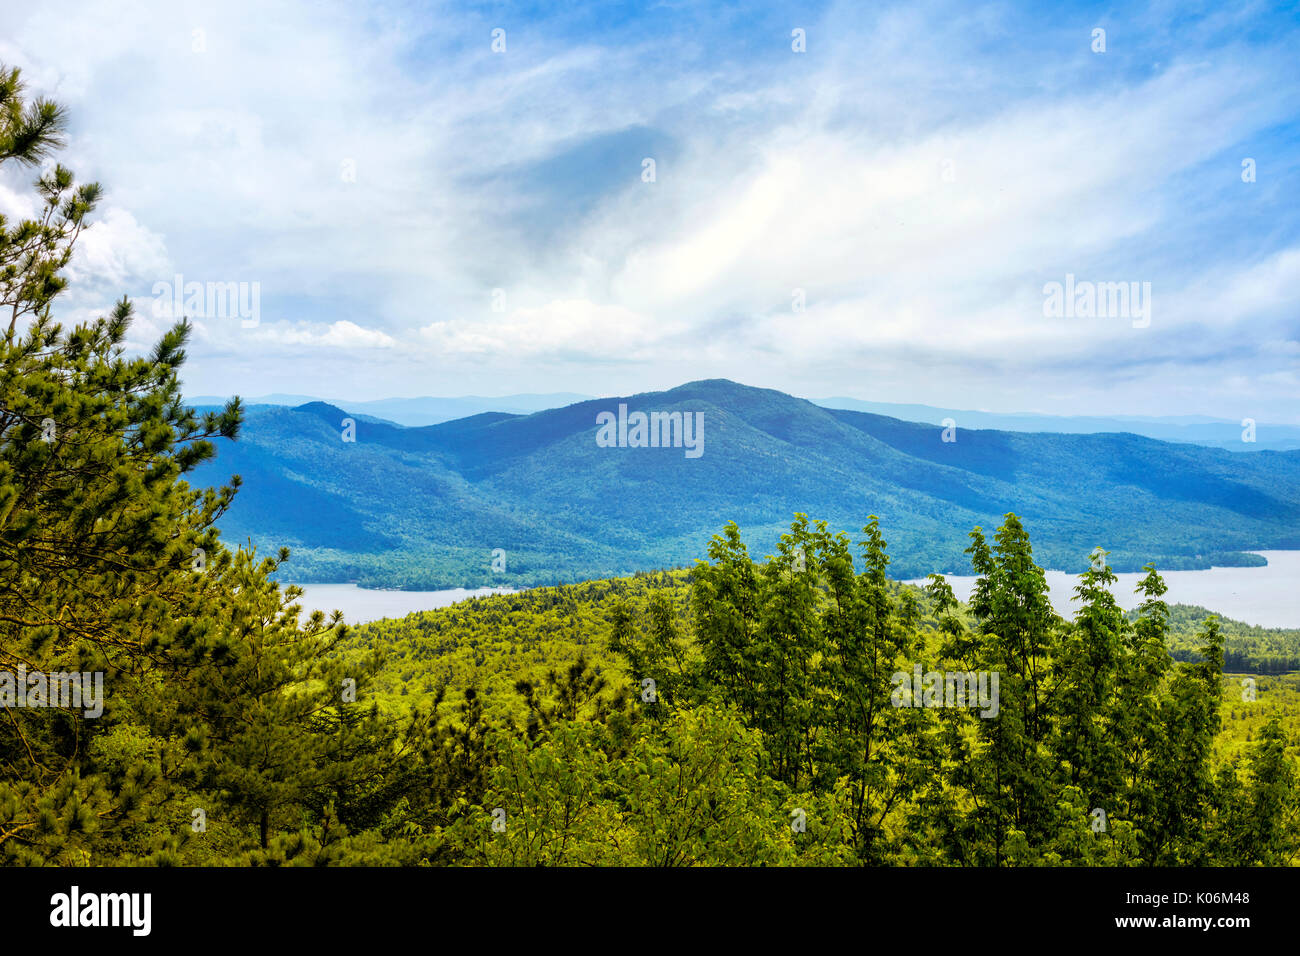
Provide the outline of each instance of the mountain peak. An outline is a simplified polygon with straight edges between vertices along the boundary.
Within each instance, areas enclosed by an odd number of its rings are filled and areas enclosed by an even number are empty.
[[[294,407],[292,411],[310,414],[337,423],[350,414],[344,410],[327,402],[316,400]]]

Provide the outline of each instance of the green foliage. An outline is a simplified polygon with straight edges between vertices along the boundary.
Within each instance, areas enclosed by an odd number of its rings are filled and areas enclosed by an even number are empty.
[[[1225,640],[1225,668],[1231,671],[1243,671],[1259,674],[1279,674],[1300,669],[1300,629],[1266,628],[1223,619],[1221,625]],[[1170,652],[1176,660],[1193,661],[1198,657],[1197,635],[1202,623],[1214,612],[1198,606],[1176,605],[1170,608]]]
[[[474,862],[556,862],[559,846],[570,863],[650,863],[671,860],[677,832],[658,831],[659,858],[637,841],[625,767],[654,743],[657,766],[674,779],[686,773],[679,756],[687,715],[729,713],[757,743],[747,794],[777,793],[761,806],[802,810],[806,829],[794,834],[797,859],[786,859],[769,843],[747,845],[751,862],[851,862],[893,865],[1129,865],[1293,861],[1295,732],[1300,686],[1263,677],[1258,701],[1234,705],[1222,692],[1222,632],[1216,619],[1203,620],[1194,662],[1174,662],[1168,648],[1171,623],[1163,582],[1152,566],[1138,588],[1145,601],[1132,618],[1120,612],[1109,589],[1115,575],[1099,552],[1079,580],[1080,607],[1073,622],[1060,619],[1046,601],[1045,583],[1021,524],[1010,514],[990,545],[980,530],[972,533],[971,560],[981,579],[970,608],[959,605],[940,575],[924,593],[886,580],[886,546],[874,519],[866,527],[857,568],[846,539],[799,515],[766,562],[751,559],[733,524],[726,527],[694,570],[489,597],[442,610],[360,627],[350,637],[357,647],[384,646],[407,662],[425,662],[406,681],[437,672],[455,695],[459,680],[482,678],[471,662],[481,644],[495,648],[481,661],[505,701],[513,678],[525,706],[493,708],[503,717],[513,790],[502,788],[458,825],[459,844]],[[969,709],[894,707],[891,676],[916,662],[926,669],[1000,672],[1000,710],[992,719]],[[1229,729],[1258,719],[1263,741],[1234,742]],[[500,834],[490,829],[490,810],[500,806],[513,822]],[[555,815],[557,805],[577,821],[567,843]],[[652,702],[640,695],[647,675],[661,694]],[[720,850],[698,862],[733,862]],[[1276,821],[1252,832],[1244,820]],[[531,698],[548,693],[555,703],[534,705]]]

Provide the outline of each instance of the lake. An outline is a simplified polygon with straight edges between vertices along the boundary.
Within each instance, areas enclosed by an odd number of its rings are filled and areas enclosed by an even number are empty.
[[[300,601],[305,615],[318,608],[328,615],[335,609],[342,610],[346,624],[354,625],[391,617],[402,617],[415,612],[445,607],[468,598],[514,592],[511,588],[452,589],[429,591],[408,591],[360,588],[355,584],[340,583],[298,584],[304,593]]]
[[[1269,562],[1265,568],[1213,568],[1206,570],[1161,572],[1169,590],[1165,597],[1168,603],[1196,604],[1227,617],[1258,626],[1300,628],[1300,551],[1259,551]],[[444,607],[469,598],[512,591],[507,588],[454,589],[430,591],[411,591],[364,589],[352,584],[300,584],[305,593],[302,602],[305,611],[320,609],[328,613],[337,608],[343,611],[348,624],[358,624],[389,617],[401,617],[414,612]],[[1077,576],[1050,570],[1046,574],[1054,607],[1064,616],[1072,617],[1078,603],[1071,607]],[[1140,603],[1134,589],[1142,573],[1121,573],[1113,591],[1121,608],[1132,609]],[[948,580],[958,599],[968,599],[975,580],[974,576],[948,576]],[[924,579],[908,583],[924,584]]]
[[[1242,568],[1215,567],[1207,570],[1160,572],[1169,590],[1164,599],[1169,603],[1199,605],[1225,617],[1264,627],[1300,628],[1300,551],[1258,551],[1269,561],[1266,567]],[[1078,584],[1078,576],[1056,571],[1046,571],[1053,606],[1065,617],[1072,618],[1078,607],[1072,591]],[[1127,610],[1136,607],[1141,601],[1133,591],[1144,573],[1121,573],[1112,589],[1118,604]],[[962,600],[968,599],[976,579],[972,576],[946,576],[955,596]],[[925,580],[915,580],[908,583],[925,584]]]

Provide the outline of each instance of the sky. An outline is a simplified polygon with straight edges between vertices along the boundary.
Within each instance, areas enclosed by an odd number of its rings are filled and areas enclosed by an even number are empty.
[[[130,347],[143,353],[182,308],[195,327],[184,377],[188,395],[293,393],[342,398],[546,392],[622,395],[718,377],[803,395],[1059,414],[1198,415],[1300,424],[1300,8],[1259,4],[778,4],[674,3],[529,5],[329,2],[0,2],[0,62],[21,68],[30,91],[63,102],[72,116],[62,163],[107,192],[78,248],[58,318],[83,322],[125,295],[137,306]],[[1123,283],[1146,313],[1118,307],[1050,314],[1050,284]],[[0,210],[11,217],[32,212],[31,170],[0,168]],[[247,309],[175,301],[176,279],[242,291]]]

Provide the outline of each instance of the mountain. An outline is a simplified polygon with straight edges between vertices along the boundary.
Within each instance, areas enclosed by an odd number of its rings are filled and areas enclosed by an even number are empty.
[[[525,415],[491,411],[418,429],[370,420],[329,403],[251,409],[239,441],[218,441],[219,456],[196,473],[196,484],[217,484],[238,472],[245,484],[222,526],[228,540],[250,538],[262,548],[287,544],[296,552],[288,576],[297,580],[355,580],[374,586],[421,587],[552,583],[692,563],[728,520],[735,520],[758,555],[769,553],[794,512],[804,512],[854,536],[871,514],[880,516],[897,577],[967,570],[967,533],[977,524],[991,531],[1009,510],[1021,515],[1032,537],[1039,564],[1068,571],[1082,570],[1093,547],[1106,547],[1116,570],[1137,570],[1149,560],[1165,570],[1260,562],[1246,550],[1300,547],[1300,452],[1264,451],[1251,456],[1126,434],[1051,434],[959,429],[950,443],[936,427],[853,410],[826,408],[776,391],[707,379],[662,392],[587,401]],[[677,448],[599,447],[596,416],[627,409],[703,415],[703,454],[696,458]],[[505,573],[491,571],[493,548],[505,551]],[[343,441],[343,419],[355,418],[355,442]]]
[[[1167,441],[1191,443],[1233,451],[1300,450],[1300,425],[1257,423],[1254,442],[1244,442],[1242,422],[1201,416],[1057,416],[1027,413],[1003,413],[944,408],[920,404],[904,404],[868,401],[843,397],[810,400],[824,408],[862,411],[912,422],[940,425],[950,418],[960,427],[1021,432],[1047,432],[1067,434],[1104,433],[1131,433]],[[366,401],[354,401],[278,393],[244,399],[245,406],[272,405],[293,407],[320,401],[350,410],[353,415],[413,427],[431,425],[491,411],[524,415],[589,400],[593,396],[563,392],[559,393],[525,393],[495,397],[474,396],[394,398]],[[197,396],[188,400],[197,407],[222,406],[229,396]]]
[[[1256,422],[1253,442],[1243,441],[1244,426],[1240,420],[1217,419],[1203,416],[1059,416],[1018,413],[1000,413],[942,408],[924,405],[875,402],[841,397],[812,400],[821,407],[862,411],[912,421],[938,425],[951,418],[960,427],[1022,432],[1082,433],[1131,433],[1166,441],[1190,443],[1236,451],[1289,450],[1300,449],[1300,426]]]
[[[348,408],[353,414],[413,427],[426,426],[491,411],[524,414],[562,406],[589,399],[587,395],[563,392],[545,394],[525,393],[495,397],[470,396],[442,397],[393,398],[358,402],[329,400],[325,403]],[[296,406],[324,401],[319,397],[274,394],[244,399],[245,406],[267,405]],[[197,407],[218,406],[224,404],[228,397],[212,396],[197,396],[188,400]]]

